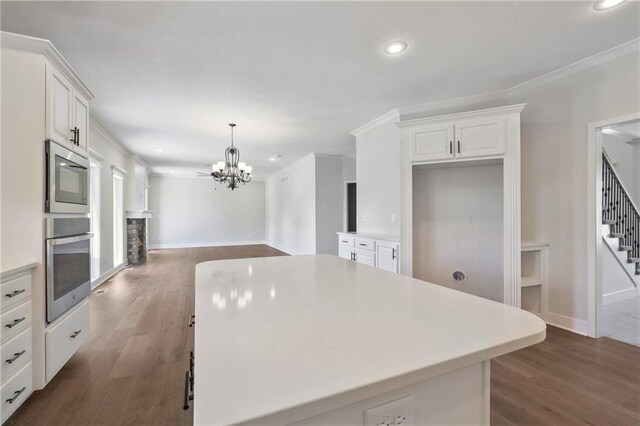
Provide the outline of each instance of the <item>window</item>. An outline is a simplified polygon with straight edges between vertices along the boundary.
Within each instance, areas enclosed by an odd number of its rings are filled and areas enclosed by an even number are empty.
[[[124,231],[125,227],[124,214],[124,171],[116,166],[112,166],[113,172],[113,256],[113,266],[116,267],[124,263]]]
[[[91,241],[91,280],[92,282],[98,279],[101,273],[100,268],[100,195],[101,164],[97,161],[91,158],[90,163],[90,209],[91,231],[93,233],[93,237]]]

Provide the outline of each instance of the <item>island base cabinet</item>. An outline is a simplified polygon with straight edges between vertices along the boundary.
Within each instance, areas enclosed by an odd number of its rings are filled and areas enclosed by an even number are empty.
[[[362,422],[368,418],[366,411],[372,408],[376,408],[375,412],[381,412],[391,417],[395,414],[392,403],[388,415],[383,406],[406,396],[413,396],[413,403],[406,412],[406,425],[489,425],[490,413],[490,359],[408,386],[354,403],[350,405],[320,414],[292,424],[309,426],[314,425],[343,424],[371,426],[367,421]],[[378,423],[370,423],[374,426]]]

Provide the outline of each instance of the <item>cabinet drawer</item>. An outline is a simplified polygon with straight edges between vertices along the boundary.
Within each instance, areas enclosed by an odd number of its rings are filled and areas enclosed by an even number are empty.
[[[28,397],[32,391],[32,364],[28,363],[12,379],[3,385],[0,391],[1,403],[1,418],[2,422],[9,418],[13,413]]]
[[[3,344],[0,348],[1,366],[0,368],[2,383],[10,377],[31,360],[32,354],[32,342],[31,329],[29,328],[17,336]]]
[[[369,239],[368,238],[356,237],[355,246],[356,248],[366,250],[371,250],[371,251],[375,250],[375,240]]]
[[[355,243],[355,236],[346,234],[339,234],[339,244],[351,247],[353,247]]]
[[[18,334],[22,331],[28,328],[31,324],[31,305],[30,301],[26,301],[26,302],[11,309],[3,312],[0,316],[0,342],[4,342],[10,338]]]
[[[88,301],[85,300],[70,314],[57,321],[53,326],[48,328],[45,332],[46,360],[46,371],[47,381],[50,381],[79,348],[88,337],[90,322]]]
[[[31,275],[30,273],[20,276],[9,281],[2,283],[0,286],[1,297],[0,304],[1,311],[4,312],[9,307],[14,306],[30,297],[31,293]]]

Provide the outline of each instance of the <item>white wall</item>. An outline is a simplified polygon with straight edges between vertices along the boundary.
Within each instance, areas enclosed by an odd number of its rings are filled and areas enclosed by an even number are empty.
[[[314,254],[316,249],[315,194],[315,156],[310,154],[297,162],[267,177],[265,182],[266,188],[266,236],[269,244],[290,254]]]
[[[503,196],[502,164],[488,165],[467,165],[452,167],[415,167],[413,173],[413,266],[414,277],[479,296],[502,302],[503,298]],[[462,284],[453,281],[452,273],[457,270],[463,271],[468,279]]]
[[[602,304],[605,305],[636,296],[638,292],[633,280],[629,276],[622,268],[612,248],[603,240],[602,251]]]
[[[265,242],[265,183],[258,181],[253,181],[233,191],[206,178],[150,176],[149,209],[153,211],[153,218],[149,219],[149,243],[152,248],[167,247],[192,247]]]
[[[316,156],[316,184],[315,188],[316,196],[316,254],[338,254],[338,240],[336,232],[343,230],[345,213],[345,180],[343,174],[344,170],[350,171],[342,159],[330,158]]]
[[[522,114],[522,239],[546,241],[550,243],[549,255],[550,261],[549,310],[555,323],[586,332],[587,309],[587,124],[636,112],[640,109],[638,104],[640,55],[635,51],[524,92],[511,98],[512,103],[527,102]]]
[[[100,271],[99,275],[104,277],[110,275],[113,269],[114,240],[113,235],[114,224],[113,219],[113,189],[112,166],[116,166],[127,171],[129,152],[116,140],[96,121],[91,119],[89,133],[89,148],[104,158],[100,163],[101,167],[100,210]],[[126,262],[126,223],[122,223],[125,230],[124,246],[125,260]],[[129,172],[125,176],[125,188],[130,178]]]
[[[373,233],[399,236],[400,230],[400,144],[399,131],[395,123],[399,120],[396,116],[356,137],[356,144],[357,205],[358,214],[357,223],[357,231],[363,233]],[[395,223],[394,223],[391,216],[395,216]]]
[[[640,157],[640,145],[627,143],[618,137],[602,133],[602,139],[603,147],[612,162],[614,168],[620,177],[631,198],[640,206],[640,163],[638,160]]]

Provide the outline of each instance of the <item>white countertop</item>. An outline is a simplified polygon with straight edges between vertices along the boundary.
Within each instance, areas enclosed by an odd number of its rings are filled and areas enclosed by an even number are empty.
[[[545,338],[545,323],[536,316],[523,310],[328,255],[311,255],[204,262],[196,266],[194,421],[196,425],[241,423],[269,415],[273,422],[288,423],[405,386],[540,342]]]

